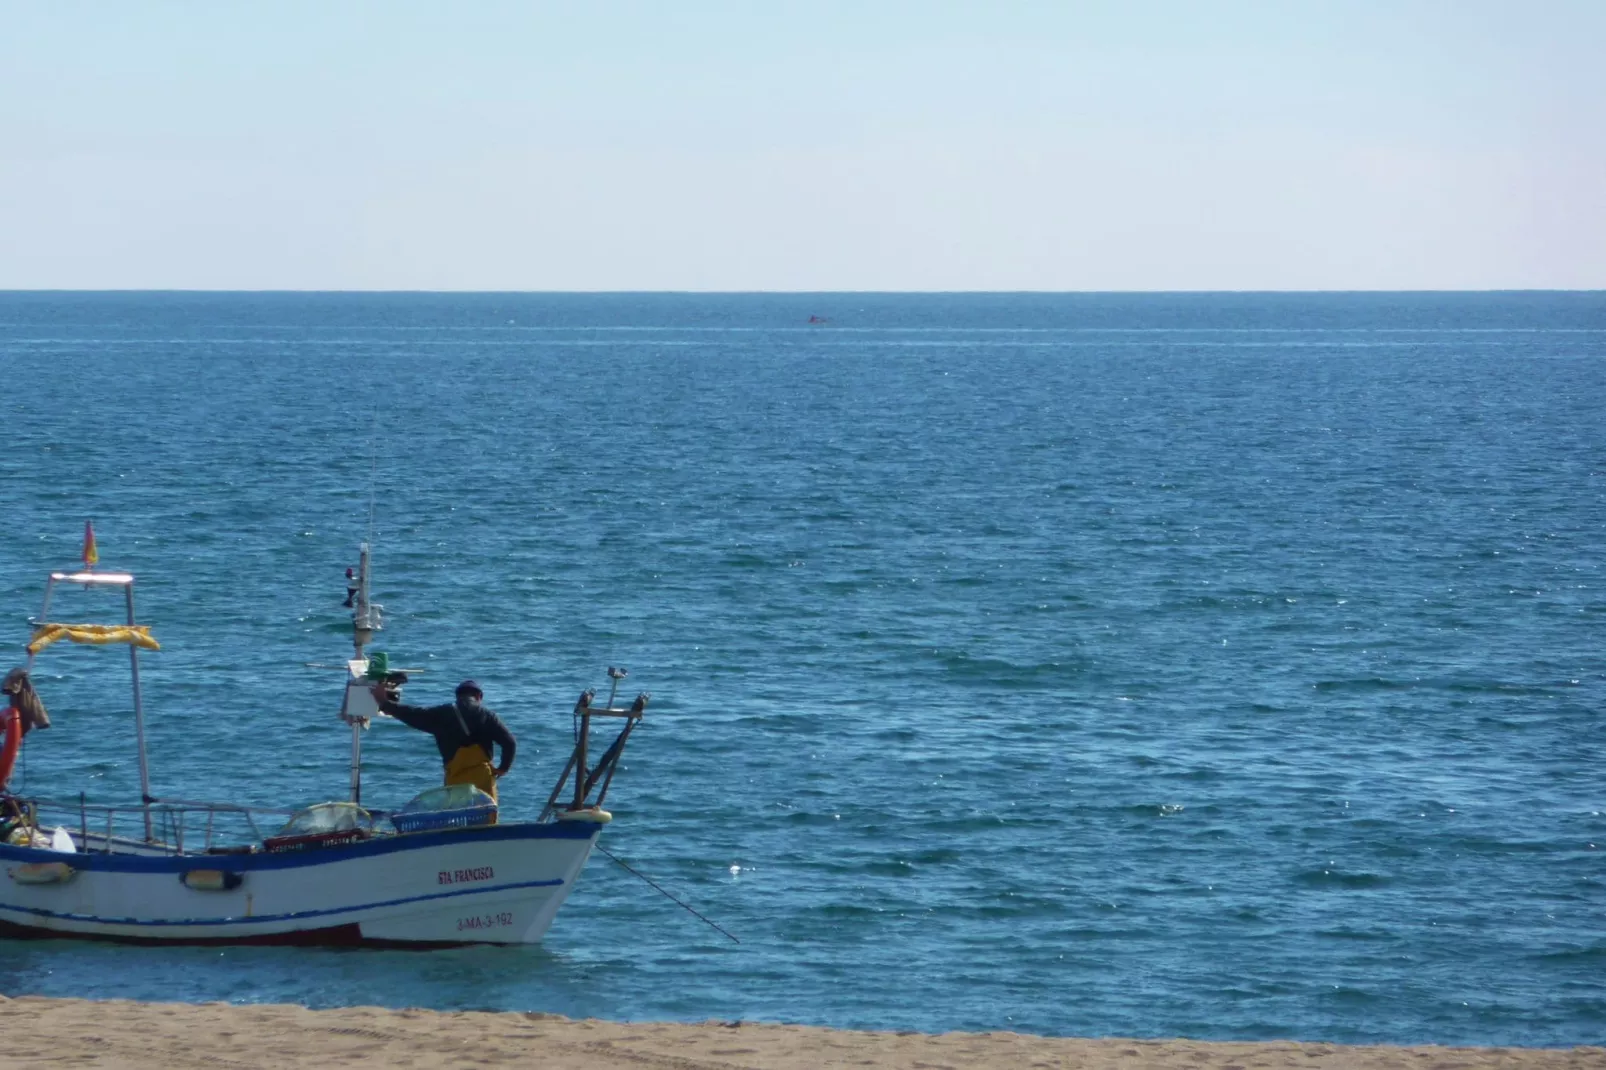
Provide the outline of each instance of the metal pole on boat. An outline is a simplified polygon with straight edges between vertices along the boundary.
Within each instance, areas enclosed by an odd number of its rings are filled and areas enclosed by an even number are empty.
[[[360,660],[365,657],[365,647],[371,640],[373,631],[378,630],[370,601],[370,546],[365,542],[360,544],[356,595],[353,616],[353,638],[356,658]]]
[[[56,581],[54,573],[47,581],[42,607],[38,617],[33,623],[37,627],[41,627],[49,622],[49,610]],[[27,648],[26,670],[32,672],[36,655],[30,644]]]
[[[587,753],[591,713],[588,705],[580,709],[580,725],[573,757],[576,767],[575,793],[571,810],[581,810],[584,806],[587,775]]]
[[[351,802],[360,804],[361,800],[361,724],[354,721],[352,726],[351,779]]]
[[[362,542],[360,547],[356,594],[353,615],[353,638],[356,660],[365,660],[365,648],[379,624],[374,618],[370,601],[370,548],[368,542]],[[361,804],[361,743],[362,723],[354,719],[351,723],[352,736],[351,759],[351,802]]]
[[[146,839],[149,843],[153,838],[150,805],[153,800],[151,795],[142,704],[137,645],[129,644],[136,730],[138,746],[138,756]],[[125,588],[127,611],[127,623],[131,628],[136,624],[133,582],[131,577]]]

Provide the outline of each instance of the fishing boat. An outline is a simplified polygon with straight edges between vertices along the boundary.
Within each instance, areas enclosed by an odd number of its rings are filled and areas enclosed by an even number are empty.
[[[155,797],[152,793],[139,669],[141,653],[160,646],[135,613],[135,578],[131,573],[99,570],[92,530],[87,529],[83,568],[49,574],[41,613],[33,622],[27,668],[56,640],[128,646],[140,801],[118,806],[87,802],[84,794],[29,798],[0,792],[0,936],[89,938],[145,944],[272,944],[428,947],[539,942],[573,887],[610,815],[602,806],[627,740],[642,718],[649,697],[643,693],[627,706],[616,704],[623,669],[609,668],[610,696],[600,704],[588,689],[574,706],[574,747],[543,809],[535,821],[500,821],[492,797],[466,785],[431,789],[393,812],[367,809],[362,800],[362,736],[382,715],[374,685],[395,689],[406,679],[381,652],[367,653],[383,610],[370,600],[370,548],[362,543],[358,567],[346,573],[355,654],[335,667],[345,677],[339,716],[351,733],[351,797],[292,810]],[[121,590],[127,619],[121,624],[69,624],[52,617],[67,591]],[[24,710],[11,706],[0,739],[0,774],[8,775],[21,741]],[[594,761],[591,744],[593,722],[618,731]]]

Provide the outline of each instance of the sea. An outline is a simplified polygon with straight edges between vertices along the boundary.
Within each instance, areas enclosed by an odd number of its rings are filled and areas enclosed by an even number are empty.
[[[652,696],[607,798],[615,819],[541,946],[427,951],[116,947],[69,941],[0,941],[0,994],[533,1011],[617,1020],[777,1021],[858,1029],[1526,1046],[1601,1044],[1606,1031],[1606,293],[800,294],[0,293],[0,606],[17,663],[50,570],[74,567],[91,520],[102,567],[135,573],[139,613],[163,647],[140,658],[155,794],[291,808],[347,795],[349,750],[335,665],[350,651],[344,572],[368,541],[385,622],[375,646],[412,674],[407,701],[439,702],[472,677],[520,741],[502,792],[507,818],[534,818],[567,758],[575,699],[622,667],[621,697]],[[40,657],[35,680],[55,725],[29,737],[12,788],[93,802],[137,802],[139,783],[126,654],[59,644]],[[430,738],[383,722],[366,737],[365,800],[392,807],[439,781]],[[74,592],[51,615],[115,618],[119,603]]]

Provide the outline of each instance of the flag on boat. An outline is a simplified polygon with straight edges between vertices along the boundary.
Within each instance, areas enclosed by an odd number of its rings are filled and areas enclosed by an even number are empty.
[[[98,552],[91,521],[86,520],[82,558],[86,567],[92,567],[98,563]]]

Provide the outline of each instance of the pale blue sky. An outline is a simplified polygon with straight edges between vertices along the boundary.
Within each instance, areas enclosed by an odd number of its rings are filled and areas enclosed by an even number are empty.
[[[1606,288],[1606,0],[1133,3],[449,3],[44,3],[0,0],[0,288],[754,290]]]

